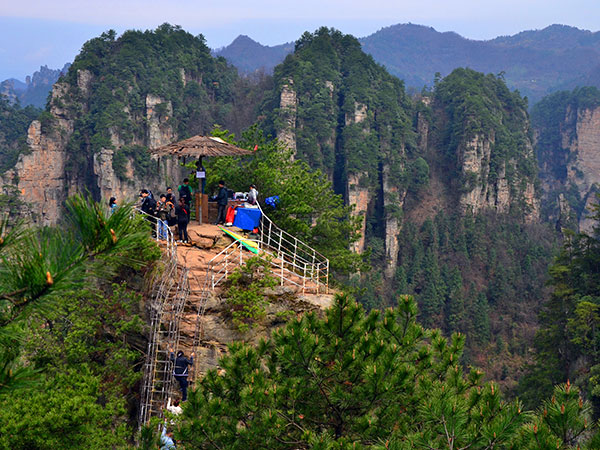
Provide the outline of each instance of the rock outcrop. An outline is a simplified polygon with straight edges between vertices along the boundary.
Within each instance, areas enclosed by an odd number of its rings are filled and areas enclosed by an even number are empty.
[[[515,160],[502,161],[496,171],[493,178],[491,177],[492,153],[495,142],[495,136],[492,132],[490,136],[477,135],[470,140],[461,144],[457,152],[457,161],[463,181],[464,191],[459,198],[460,207],[465,212],[477,213],[481,211],[490,209],[502,214],[510,211],[511,206],[515,203],[521,202],[524,210],[524,219],[529,222],[536,221],[539,216],[539,201],[536,196],[534,181],[520,178],[509,179],[507,172],[518,173]],[[527,141],[524,157],[533,159],[533,148],[531,143]],[[510,166],[508,171],[506,165]]]
[[[280,106],[279,119],[282,125],[278,130],[278,137],[283,144],[295,154],[296,150],[296,138],[295,129],[296,125],[297,103],[296,92],[293,85],[293,80],[289,79],[287,83],[282,88],[280,96]]]
[[[569,113],[576,114],[576,126],[574,136],[563,132],[563,148],[569,148],[569,156],[567,160],[567,184],[575,185],[584,206],[582,211],[578,214],[580,230],[590,232],[595,222],[589,218],[592,205],[598,203],[595,194],[600,192],[600,108],[594,109],[584,109]]]
[[[564,106],[564,115],[557,124],[539,123],[536,133],[538,139],[537,150],[540,161],[540,177],[544,194],[543,200],[546,219],[556,222],[558,228],[573,228],[587,232],[591,231],[595,223],[590,217],[592,205],[597,203],[596,193],[600,192],[600,107],[578,107],[574,101]],[[554,147],[547,143],[554,143]]]
[[[20,155],[17,165],[2,176],[3,183],[15,185],[25,201],[31,205],[41,224],[48,225],[57,223],[62,214],[62,209],[67,196],[75,193],[88,191],[94,193],[98,200],[114,196],[120,201],[133,201],[143,186],[158,192],[164,190],[166,183],[181,179],[181,169],[176,161],[164,157],[160,164],[156,160],[156,170],[147,177],[136,173],[132,156],[126,156],[124,174],[117,174],[114,167],[115,154],[127,144],[154,148],[174,141],[175,134],[168,120],[172,113],[171,102],[164,102],[160,97],[149,94],[146,99],[145,136],[127,140],[115,126],[108,129],[111,147],[94,152],[84,148],[79,149],[84,155],[78,159],[80,167],[73,167],[73,160],[78,158],[68,146],[75,129],[78,117],[74,111],[87,112],[89,98],[92,94],[93,76],[88,70],[82,70],[77,73],[75,88],[62,81],[53,85],[49,114],[43,123],[37,120],[32,122],[28,131],[27,144],[30,151]],[[71,95],[71,89],[77,89],[78,96]],[[74,100],[83,97],[83,101]]]

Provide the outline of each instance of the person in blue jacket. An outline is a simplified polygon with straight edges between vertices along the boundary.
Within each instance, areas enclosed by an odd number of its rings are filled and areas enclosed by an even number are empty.
[[[188,376],[188,366],[193,365],[194,353],[192,352],[189,359],[187,358],[181,350],[177,352],[177,356],[176,358],[172,348],[170,350],[170,360],[174,362],[174,369],[173,374],[175,378],[178,382],[182,393],[182,402],[187,400]]]

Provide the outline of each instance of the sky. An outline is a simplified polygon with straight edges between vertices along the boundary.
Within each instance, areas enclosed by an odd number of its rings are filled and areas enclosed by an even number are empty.
[[[430,26],[439,31],[454,31],[467,38],[481,40],[503,35],[512,35],[525,30],[540,29],[555,23],[569,25],[595,32],[599,30],[600,4],[598,0],[374,0],[298,0],[291,2],[268,0],[53,0],[0,0],[0,80],[11,78],[23,80],[44,65],[53,68],[62,68],[65,63],[74,59],[84,42],[111,28],[120,33],[128,29],[153,29],[165,22],[181,26],[194,35],[202,34],[210,48],[219,48],[227,45],[239,35],[244,34],[264,45],[275,45],[296,40],[305,31],[313,31],[322,26],[333,27],[357,37],[367,36],[384,27],[400,23],[412,23]]]

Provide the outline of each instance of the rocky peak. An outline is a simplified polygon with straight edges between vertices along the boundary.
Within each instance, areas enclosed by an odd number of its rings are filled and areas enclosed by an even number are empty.
[[[557,227],[561,228],[569,224],[574,224],[581,231],[591,231],[594,222],[589,219],[591,207],[596,201],[596,193],[600,191],[600,91],[594,88],[584,88],[569,92],[564,92],[551,95],[535,106],[532,115],[535,119],[537,142],[537,152],[540,162],[540,176],[544,193],[543,202],[545,218],[557,222]],[[565,212],[570,207],[571,213]],[[569,217],[575,218],[574,223]]]

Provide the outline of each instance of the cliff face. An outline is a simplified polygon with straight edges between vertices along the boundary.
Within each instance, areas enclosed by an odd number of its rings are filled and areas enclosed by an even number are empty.
[[[540,164],[540,178],[543,190],[542,207],[544,218],[556,222],[559,228],[570,228],[590,232],[594,222],[589,218],[592,205],[598,203],[596,193],[600,192],[600,91],[593,88],[583,88],[575,91],[554,94],[545,99],[534,108],[532,115],[536,129],[536,148]]]
[[[563,132],[562,137],[563,147],[569,149],[569,156],[566,167],[567,173],[566,183],[575,185],[585,208],[579,214],[578,222],[581,231],[590,232],[595,222],[589,218],[591,210],[591,205],[598,203],[595,194],[600,192],[600,108],[587,109],[568,112],[576,115],[575,134]]]
[[[273,133],[294,151],[295,157],[304,160],[315,169],[321,169],[332,181],[336,192],[344,197],[347,204],[353,206],[353,214],[359,217],[361,237],[352,247],[357,252],[364,252],[373,239],[382,240],[389,273],[393,272],[397,256],[397,235],[401,225],[400,213],[407,187],[403,183],[405,142],[412,133],[410,122],[410,103],[399,80],[393,78],[361,51],[360,45],[356,39],[331,30],[322,29],[311,35],[306,34],[296,45],[296,52],[274,71],[276,88],[270,111],[265,111]],[[368,223],[383,220],[374,227]],[[391,212],[380,217],[384,209]]]
[[[53,87],[51,98],[39,121],[30,126],[28,141],[30,152],[21,155],[15,167],[3,175],[3,181],[17,186],[27,202],[40,212],[43,224],[55,223],[61,215],[61,207],[67,195],[76,191],[88,191],[97,200],[106,200],[112,195],[119,201],[135,201],[140,188],[149,188],[155,193],[163,192],[168,185],[176,185],[184,176],[178,161],[153,159],[149,150],[195,134],[207,134],[216,123],[226,124],[232,109],[231,101],[236,72],[222,60],[213,58],[201,38],[192,36],[179,28],[165,24],[154,31],[128,31],[118,38],[114,32],[108,32],[86,43],[68,71]],[[30,83],[42,82],[36,79]]]
[[[125,157],[126,177],[119,177],[114,171],[114,155],[125,146],[125,140],[116,128],[110,130],[110,146],[93,153],[81,148],[82,153],[89,153],[79,160],[79,167],[73,168],[72,150],[69,146],[73,133],[77,131],[77,115],[73,111],[86,112],[89,108],[88,103],[94,78],[88,71],[80,71],[77,75],[77,87],[63,82],[56,83],[52,90],[49,113],[45,120],[45,126],[39,120],[33,121],[28,130],[27,144],[31,152],[20,155],[16,167],[4,174],[3,181],[7,184],[15,184],[24,200],[30,203],[44,225],[55,224],[61,216],[61,210],[68,195],[88,190],[99,199],[107,199],[113,195],[120,201],[134,201],[140,189],[145,187],[158,192],[164,190],[167,180],[175,181],[181,179],[181,170],[176,161],[164,160],[160,166],[155,159],[156,172],[150,176],[142,176],[134,170],[133,157]],[[170,142],[174,137],[174,131],[152,110],[155,105],[162,102],[159,97],[149,96],[146,103],[146,132],[142,140],[138,139],[132,143],[152,148]],[[74,101],[71,94],[75,89],[84,101]]]
[[[508,213],[515,202],[521,201],[523,205],[524,219],[528,222],[535,222],[539,216],[539,201],[535,194],[534,179],[521,178],[515,183],[511,183],[506,172],[516,173],[518,168],[514,159],[501,162],[494,178],[490,176],[492,160],[492,150],[495,144],[495,137],[493,131],[489,136],[477,135],[470,140],[462,143],[459,147],[457,163],[460,168],[460,175],[465,182],[464,190],[460,195],[458,200],[462,211],[467,212],[478,213],[484,210],[493,210],[499,213]],[[532,145],[528,140],[525,144],[525,154],[527,158],[533,159],[533,150]]]
[[[442,165],[446,172],[444,183],[449,186],[452,197],[447,202],[450,206],[454,201],[463,213],[477,214],[484,211],[493,211],[499,214],[512,213],[525,222],[534,222],[538,220],[540,210],[539,195],[536,191],[536,170],[537,162],[533,151],[532,138],[526,104],[517,93],[511,93],[502,80],[491,75],[485,76],[469,69],[458,69],[439,83],[435,92],[431,111],[435,134],[432,140],[426,134],[421,140],[428,143],[428,153],[431,164]]]
[[[65,109],[54,106],[50,110],[52,120],[48,120],[44,128],[39,120],[32,121],[27,134],[27,144],[31,152],[20,156],[15,167],[4,174],[3,180],[4,184],[14,184],[18,189],[23,199],[32,205],[42,224],[46,225],[56,223],[60,215],[60,209],[69,192],[73,190],[65,171],[67,162],[66,145],[74,129],[74,120]],[[67,87],[62,84],[55,84],[52,90],[52,99],[59,99],[64,94]]]

